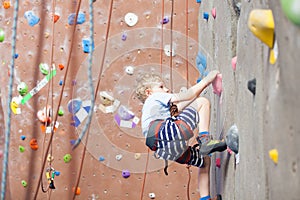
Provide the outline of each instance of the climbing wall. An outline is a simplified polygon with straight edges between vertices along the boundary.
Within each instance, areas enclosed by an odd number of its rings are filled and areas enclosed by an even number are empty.
[[[188,186],[191,199],[199,198],[197,183],[198,169],[190,167],[191,181],[188,185],[188,171],[185,166],[174,163],[170,164],[168,177],[163,174],[164,161],[155,159],[150,152],[146,179],[143,183],[147,157],[147,149],[141,133],[140,121],[142,104],[134,97],[134,90],[137,78],[145,72],[161,73],[167,85],[178,92],[195,83],[199,76],[195,61],[198,51],[198,11],[200,4],[190,0],[187,7],[185,1],[174,1],[174,6],[172,11],[172,1],[118,0],[113,2],[111,18],[109,18],[109,1],[98,0],[93,3],[94,15],[94,44],[89,43],[89,8],[88,1],[81,2],[76,28],[73,34],[74,17],[79,2],[58,0],[55,5],[49,1],[20,1],[16,34],[16,50],[12,102],[8,102],[8,84],[11,60],[13,13],[15,6],[12,1],[3,1],[0,14],[0,27],[4,40],[0,43],[1,55],[1,101],[4,114],[1,119],[5,124],[8,120],[7,106],[10,106],[13,112],[11,116],[10,142],[6,194],[10,199],[49,199],[72,199],[74,191],[77,199],[139,199],[143,192],[144,199],[186,199]],[[88,138],[84,138],[79,147],[72,151],[72,146],[83,129],[91,103],[87,72],[88,66],[88,54],[90,45],[94,47],[92,72],[94,89],[101,77],[96,99],[93,118],[88,133]],[[45,117],[43,111],[49,105],[53,111],[51,119],[57,118],[53,140],[49,131],[40,121]],[[4,130],[1,134],[1,162],[3,159]],[[107,48],[105,49],[105,37],[108,26]],[[75,192],[75,185],[79,177],[80,182]],[[41,166],[46,157],[45,167]],[[83,155],[84,146],[87,153]],[[102,66],[102,74],[98,75]],[[54,189],[48,189],[49,185]],[[78,178],[81,169],[82,173]]]

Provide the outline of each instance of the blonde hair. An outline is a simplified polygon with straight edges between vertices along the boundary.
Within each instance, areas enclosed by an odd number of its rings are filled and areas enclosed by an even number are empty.
[[[154,74],[153,74],[148,73],[144,74],[137,80],[138,82],[136,89],[136,95],[139,100],[144,103],[147,97],[146,92],[145,93],[146,89],[152,88],[151,87],[153,83],[159,83],[163,82],[161,76]]]

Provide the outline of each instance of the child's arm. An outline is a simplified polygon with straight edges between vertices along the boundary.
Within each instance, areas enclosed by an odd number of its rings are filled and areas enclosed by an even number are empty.
[[[220,72],[217,70],[213,70],[203,79],[198,83],[194,85],[185,92],[183,93],[177,93],[171,98],[170,102],[177,103],[184,101],[186,101],[187,106],[190,103],[201,94],[201,93],[208,85],[212,83],[212,82]],[[185,107],[184,105],[183,107]]]

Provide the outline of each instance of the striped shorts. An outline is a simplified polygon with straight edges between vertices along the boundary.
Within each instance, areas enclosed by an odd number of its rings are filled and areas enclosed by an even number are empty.
[[[193,148],[195,147],[188,146],[188,140],[185,140],[177,125],[172,118],[168,118],[163,124],[160,129],[158,135],[157,149],[155,153],[157,157],[167,160],[172,160],[182,164],[188,164],[196,166],[201,168],[203,161],[202,155],[199,155],[199,149]],[[178,119],[184,121],[190,128],[192,130],[196,129],[198,125],[199,121],[199,115],[197,111],[193,107],[189,106],[182,111],[177,118]]]

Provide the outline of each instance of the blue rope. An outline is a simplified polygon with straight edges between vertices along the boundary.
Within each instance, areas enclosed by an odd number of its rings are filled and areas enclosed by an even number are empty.
[[[88,67],[88,76],[91,102],[91,107],[89,111],[88,118],[82,131],[78,138],[75,142],[73,148],[74,149],[79,145],[86,133],[90,125],[92,119],[93,109],[94,111],[95,97],[93,84],[92,75],[92,67],[94,39],[94,32],[93,13],[93,0],[90,0],[89,3],[89,15],[90,19],[89,21],[90,29],[89,42],[90,40],[89,53],[88,62],[89,60]]]
[[[5,132],[5,147],[4,151],[3,168],[2,174],[1,189],[1,200],[5,200],[6,190],[7,169],[8,167],[9,148],[10,142],[10,136],[11,118],[11,114],[10,103],[12,100],[13,85],[14,73],[15,58],[16,46],[16,36],[17,26],[18,16],[19,0],[16,0],[15,3],[14,8],[14,12],[12,36],[12,46],[11,59],[10,70],[9,87],[7,105],[7,111],[8,115],[6,123]]]

